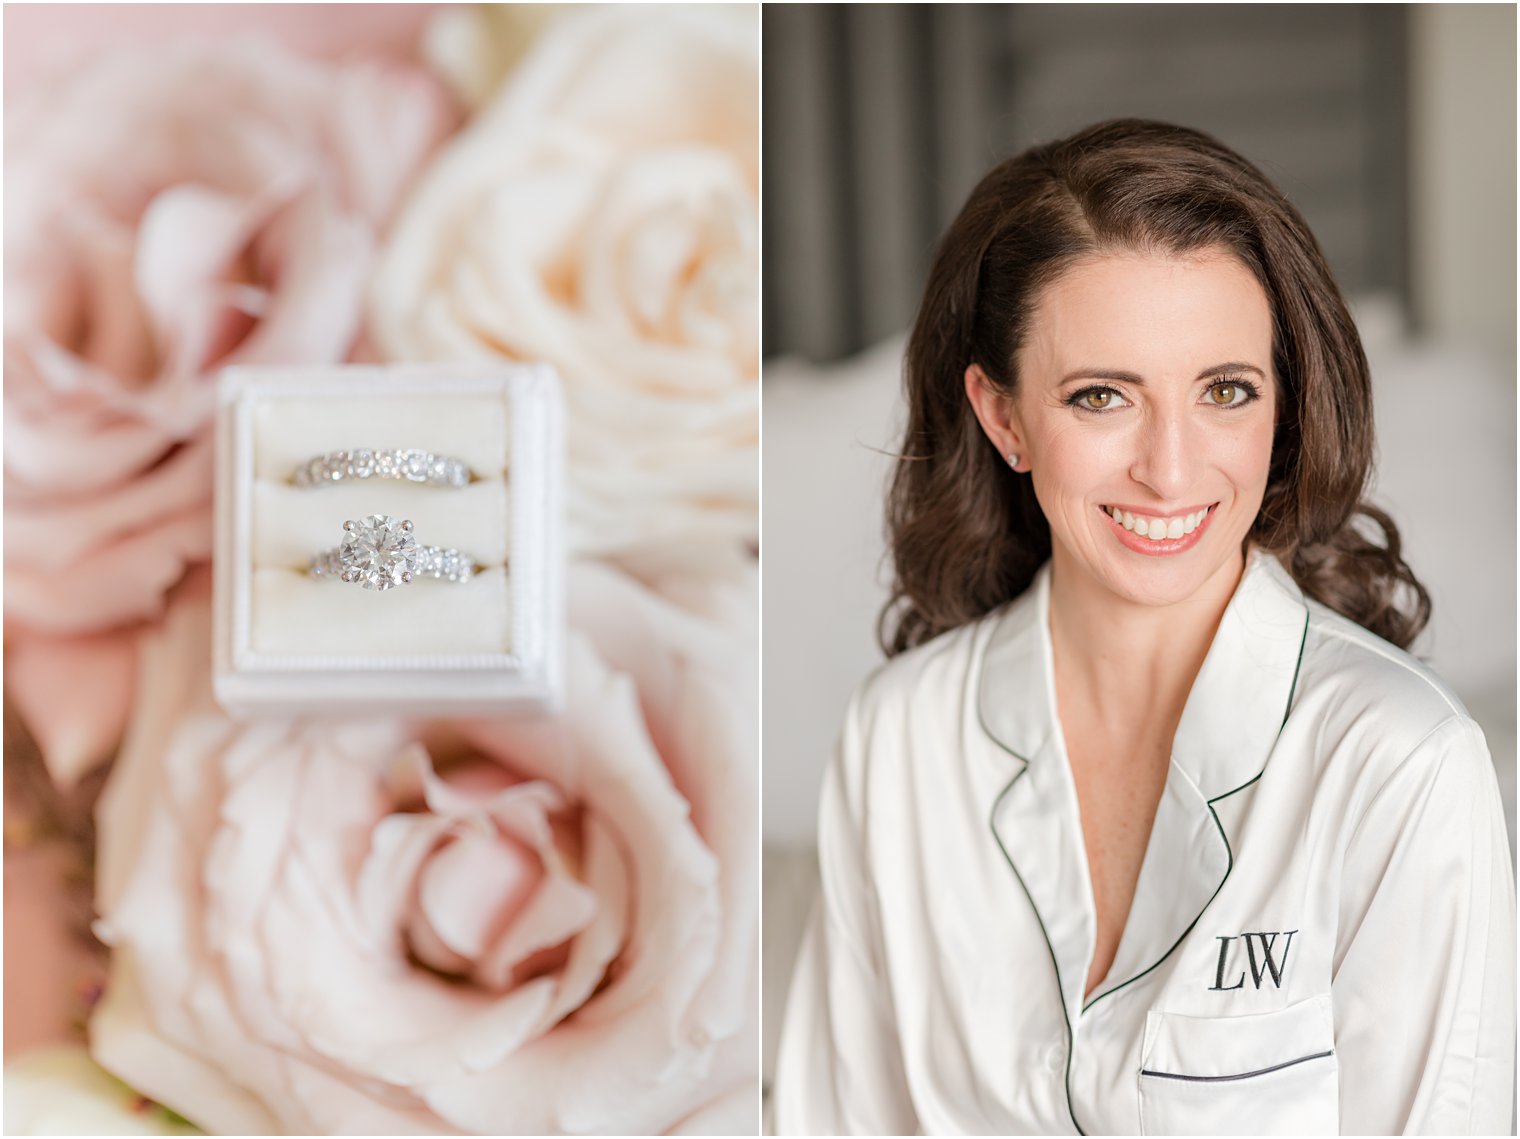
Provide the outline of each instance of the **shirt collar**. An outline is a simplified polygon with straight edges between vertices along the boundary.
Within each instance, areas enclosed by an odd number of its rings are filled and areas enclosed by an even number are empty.
[[[1301,591],[1274,556],[1252,549],[1241,580],[1222,617],[1208,653],[1187,699],[1173,745],[1173,760],[1208,800],[1228,792],[1259,775],[1284,723],[1297,674],[1309,612]],[[1003,611],[987,643],[979,679],[978,708],[983,729],[1007,751],[1026,762],[1045,752],[1057,725],[1049,619],[1050,566],[1047,561],[1024,594]]]
[[[1309,613],[1301,593],[1273,557],[1253,553],[1222,619],[1186,703],[1173,746],[1172,763],[1157,812],[1131,911],[1111,966],[1091,1002],[1119,990],[1166,958],[1202,915],[1231,872],[1231,845],[1212,803],[1253,782],[1262,771],[1283,725],[1295,682]],[[993,835],[1034,909],[1050,950],[1068,1027],[1084,1005],[1083,981],[1094,949],[1096,921],[1080,827],[1071,825],[1080,808],[1057,726],[1049,621],[1049,565],[1045,566],[1025,594],[996,618],[982,661],[976,699],[983,729],[999,745],[993,783],[1000,784],[988,814]]]

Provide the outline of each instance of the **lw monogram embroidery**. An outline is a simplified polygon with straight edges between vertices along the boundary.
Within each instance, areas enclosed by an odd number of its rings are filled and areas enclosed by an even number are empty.
[[[1209,991],[1231,991],[1244,988],[1246,972],[1243,968],[1236,983],[1228,986],[1224,983],[1231,953],[1231,942],[1244,939],[1249,963],[1249,969],[1255,988],[1260,990],[1264,977],[1269,977],[1276,988],[1281,988],[1282,975],[1286,967],[1292,937],[1299,930],[1266,932],[1246,932],[1236,936],[1220,936],[1215,939],[1221,942],[1215,983]],[[1280,960],[1274,957],[1274,948],[1279,938],[1283,940]],[[1260,959],[1257,952],[1259,946]]]

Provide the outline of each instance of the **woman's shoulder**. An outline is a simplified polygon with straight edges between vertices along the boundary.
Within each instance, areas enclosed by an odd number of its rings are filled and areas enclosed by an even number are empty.
[[[883,662],[860,682],[850,701],[850,718],[857,723],[868,723],[880,717],[954,709],[966,693],[988,637],[1010,606],[1005,605],[978,619],[942,633]]]
[[[1471,763],[1484,770],[1492,766],[1482,732],[1454,691],[1424,662],[1318,602],[1306,599],[1308,618],[1291,716],[1313,720],[1318,738],[1343,744],[1335,750],[1355,758],[1361,778],[1379,784],[1408,760]]]
[[[1469,716],[1459,697],[1426,663],[1317,601],[1306,599],[1308,618],[1301,672],[1304,683],[1331,685],[1344,700],[1394,706],[1410,724],[1431,727],[1447,718]]]
[[[952,629],[884,661],[861,681],[849,700],[828,780],[839,797],[835,803],[857,819],[865,819],[867,802],[898,803],[918,798],[925,761],[941,772],[945,755],[955,753],[967,722],[966,711],[976,700],[976,679],[986,645],[1007,605],[981,618]]]

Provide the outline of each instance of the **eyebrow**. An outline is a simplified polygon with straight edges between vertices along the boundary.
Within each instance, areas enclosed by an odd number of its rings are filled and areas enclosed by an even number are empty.
[[[1145,383],[1144,379],[1136,373],[1119,370],[1090,368],[1084,367],[1075,370],[1062,377],[1061,384],[1077,379],[1095,379],[1127,382],[1143,387]],[[1252,372],[1265,379],[1265,373],[1254,365],[1243,362],[1228,362],[1213,366],[1199,373],[1195,380],[1209,379],[1216,376],[1234,374],[1242,372]]]

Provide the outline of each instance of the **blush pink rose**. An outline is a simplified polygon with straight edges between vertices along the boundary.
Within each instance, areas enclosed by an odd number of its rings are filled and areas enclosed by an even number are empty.
[[[60,636],[12,630],[5,657],[7,693],[30,733],[55,784],[66,790],[108,755],[119,740],[129,714],[137,666],[139,628],[134,626],[93,634]]]
[[[722,561],[758,538],[759,244],[758,224],[759,32],[756,6],[616,5],[577,9],[549,23],[496,93],[432,164],[389,235],[369,298],[377,349],[395,360],[546,360],[564,380],[568,431],[568,539],[573,550],[644,566],[683,567]]]
[[[4,12],[4,94],[7,100],[65,70],[87,68],[102,51],[118,50],[125,44],[160,45],[167,41],[189,39],[229,41],[253,35],[267,35],[305,55],[331,59],[361,57],[416,62],[430,24],[452,8],[446,4],[248,4],[192,3],[168,5],[132,5],[116,3],[75,3],[62,8],[48,4],[9,5]]]
[[[379,230],[403,188],[446,126],[444,99],[430,80],[392,67],[318,64],[260,41],[238,46],[184,45],[109,58],[65,80],[38,89],[6,113],[5,336],[6,612],[32,627],[62,633],[91,631],[152,615],[186,564],[209,551],[211,375],[229,363],[313,363],[343,359],[356,336],[362,287]]]
[[[120,660],[120,645],[90,643],[92,635],[157,617],[167,591],[211,551],[212,444],[208,428],[216,369],[230,363],[317,363],[345,359],[359,329],[361,294],[378,236],[406,184],[451,124],[448,100],[429,78],[394,65],[317,63],[261,39],[239,44],[180,44],[105,57],[7,103],[5,121],[4,427],[6,635],[72,637],[46,656],[53,663],[77,650],[98,660]],[[22,710],[40,737],[57,736],[64,710],[35,695]]]
[[[725,582],[665,582],[665,597],[602,565],[572,568],[567,708],[561,717],[413,724],[391,719],[231,722],[213,706],[208,688],[209,614],[204,599],[180,598],[149,642],[133,734],[116,762],[99,808],[98,931],[113,950],[106,995],[90,1023],[93,1054],[108,1071],[207,1130],[225,1133],[755,1133],[757,1118],[756,590],[753,573]]]

